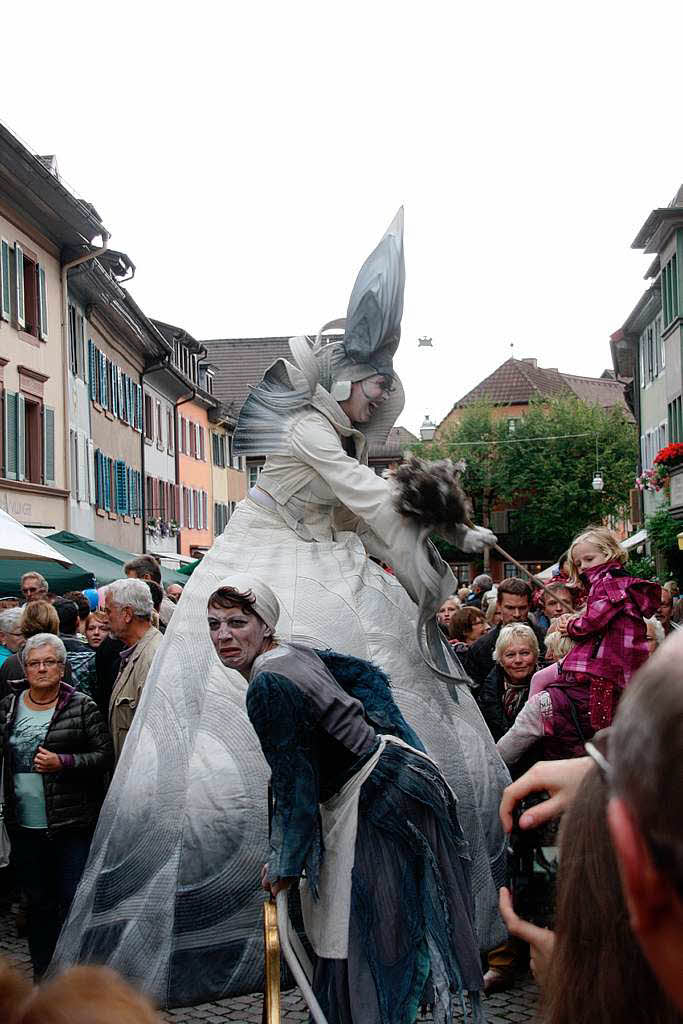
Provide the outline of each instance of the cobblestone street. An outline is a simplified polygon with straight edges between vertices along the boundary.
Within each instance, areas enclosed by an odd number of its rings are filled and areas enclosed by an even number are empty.
[[[161,1018],[174,1024],[224,1024],[228,1022],[242,1022],[246,1024],[261,1024],[262,998],[261,993],[247,996],[221,1000],[192,1007],[162,1012]],[[537,1001],[537,990],[531,978],[527,976],[519,981],[513,990],[493,996],[486,1002],[487,1024],[501,1024],[505,1022],[523,1022],[533,1020]],[[30,965],[26,941],[17,937],[13,915],[0,915],[0,954],[6,957],[21,970],[30,972]],[[308,1015],[299,992],[295,990],[282,995],[282,1020],[294,1024],[308,1021]],[[420,1019],[426,1024],[432,1020],[431,1016]]]

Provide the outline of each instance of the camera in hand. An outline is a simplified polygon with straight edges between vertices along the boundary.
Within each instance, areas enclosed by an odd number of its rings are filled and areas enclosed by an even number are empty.
[[[557,821],[534,828],[522,830],[519,825],[520,816],[549,797],[548,793],[534,793],[519,802],[513,812],[513,827],[508,838],[507,855],[507,876],[514,909],[519,916],[542,927],[553,928],[555,909],[555,888],[557,869]]]

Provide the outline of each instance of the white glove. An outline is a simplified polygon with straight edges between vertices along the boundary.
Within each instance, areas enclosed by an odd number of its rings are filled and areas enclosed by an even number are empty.
[[[482,552],[485,547],[494,545],[497,541],[497,536],[489,529],[484,527],[476,526],[473,528],[459,527],[458,534],[457,545],[464,553],[473,554],[478,554]]]

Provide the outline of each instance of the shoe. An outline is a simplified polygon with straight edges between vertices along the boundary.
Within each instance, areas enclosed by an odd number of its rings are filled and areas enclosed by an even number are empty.
[[[494,968],[490,968],[484,975],[484,992],[487,996],[499,992],[505,991],[513,987],[514,983],[514,976],[511,972],[507,972]]]

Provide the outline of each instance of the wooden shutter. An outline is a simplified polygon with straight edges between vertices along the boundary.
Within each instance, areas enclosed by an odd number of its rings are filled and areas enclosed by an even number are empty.
[[[176,523],[180,524],[181,519],[180,510],[180,489],[177,484],[173,486],[174,514],[174,518]]]
[[[0,315],[2,319],[9,321],[11,316],[10,283],[10,251],[9,242],[3,238],[0,241]]]
[[[48,337],[48,312],[47,299],[46,276],[44,267],[37,263],[38,307],[39,335],[42,341],[46,341]]]
[[[89,438],[86,443],[87,447],[88,490],[87,499],[91,505],[96,503],[96,484],[95,457],[94,446],[92,441]]]
[[[5,391],[5,427],[4,432],[5,444],[4,457],[5,473],[8,479],[17,479],[17,413],[18,395],[13,392]]]
[[[43,474],[45,483],[54,485],[55,479],[55,409],[45,406],[43,412]],[[80,456],[79,459],[79,480],[81,475],[80,462]],[[80,499],[80,492],[78,496]]]
[[[19,243],[15,243],[15,290],[16,318],[17,324],[22,330],[25,326],[25,312],[24,279],[23,251]]]
[[[25,480],[26,447],[25,428],[25,399],[21,394],[17,394],[17,401],[16,419],[17,453],[17,480]]]
[[[160,507],[160,501],[159,482],[158,478],[152,478],[152,489],[153,507],[150,514],[155,518],[159,519],[161,510]]]
[[[202,489],[201,493],[202,515],[202,519],[203,529],[208,530],[209,526],[208,519],[208,493]]]
[[[90,399],[95,401],[97,397],[96,386],[96,359],[97,351],[91,338],[88,341],[88,355],[89,377],[89,391]]]
[[[198,429],[199,439],[199,456],[202,461],[206,461],[205,442],[205,432],[203,427],[199,425]]]
[[[82,380],[86,382],[85,345],[85,336],[84,317],[79,313],[76,314],[76,343],[77,351],[78,373]]]

